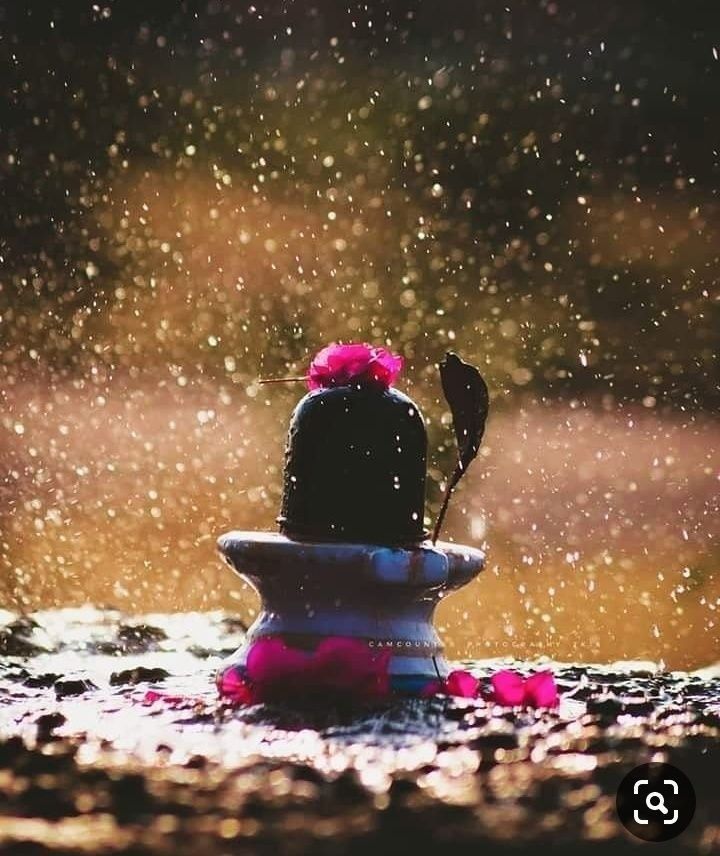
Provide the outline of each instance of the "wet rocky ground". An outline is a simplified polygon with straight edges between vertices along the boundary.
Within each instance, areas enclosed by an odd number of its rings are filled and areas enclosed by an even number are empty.
[[[649,662],[606,666],[542,663],[553,668],[565,698],[557,712],[495,709],[481,702],[441,699],[400,702],[380,709],[295,711],[263,707],[237,710],[218,703],[211,678],[220,658],[238,646],[244,628],[222,613],[127,616],[114,611],[50,610],[26,618],[0,612],[0,853],[201,854],[461,853],[534,852],[542,845],[560,854],[636,852],[641,845],[621,827],[614,809],[616,787],[631,768],[649,761],[667,761],[683,770],[694,784],[699,803],[692,824],[670,847],[673,853],[720,853],[720,791],[716,785],[720,756],[720,666],[691,673],[662,672]],[[504,660],[464,663],[481,677],[503,665],[530,671],[540,664]]]

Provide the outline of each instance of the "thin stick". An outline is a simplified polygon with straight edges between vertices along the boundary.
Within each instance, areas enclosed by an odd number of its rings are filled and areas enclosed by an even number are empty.
[[[441,508],[432,533],[432,543],[436,544],[443,523],[451,496],[454,489],[461,477],[463,471],[458,464],[447,484]]]
[[[294,382],[307,381],[308,377],[302,376],[304,377],[293,377],[275,378],[271,378],[259,379],[258,382],[260,384],[281,383],[290,382]]]

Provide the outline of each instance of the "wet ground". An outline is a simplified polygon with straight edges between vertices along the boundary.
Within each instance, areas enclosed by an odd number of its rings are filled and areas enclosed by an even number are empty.
[[[720,853],[720,793],[716,785],[720,745],[720,666],[694,672],[661,672],[651,663],[628,663],[606,666],[541,663],[553,668],[566,699],[555,712],[511,711],[462,700],[409,701],[374,710],[300,712],[260,707],[238,711],[218,703],[211,679],[220,658],[240,644],[243,627],[222,613],[127,616],[115,611],[52,610],[24,618],[0,612],[0,853],[9,854],[78,853],[166,854],[300,853],[534,852],[542,845],[561,853],[635,852],[643,844],[626,834],[614,812],[615,791],[626,772],[650,760],[664,760],[684,770],[695,786],[699,805],[690,828],[668,846],[673,853]],[[465,663],[482,677],[499,668],[500,660]],[[540,664],[502,661],[503,665],[529,671]]]

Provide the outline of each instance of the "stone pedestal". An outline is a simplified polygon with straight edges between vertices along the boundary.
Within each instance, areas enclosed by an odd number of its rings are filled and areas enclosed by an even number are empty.
[[[392,689],[401,693],[416,694],[431,680],[444,677],[448,671],[441,641],[432,624],[434,610],[444,595],[469,583],[484,567],[484,554],[476,549],[458,544],[422,542],[414,546],[398,547],[359,543],[315,542],[296,541],[277,533],[233,531],[220,537],[217,547],[227,564],[252,585],[262,599],[262,608],[242,647],[223,664],[222,670],[232,667],[242,669],[250,645],[264,636],[281,636],[288,644],[312,651],[325,636],[353,637],[367,641],[370,646],[391,650],[390,672]]]

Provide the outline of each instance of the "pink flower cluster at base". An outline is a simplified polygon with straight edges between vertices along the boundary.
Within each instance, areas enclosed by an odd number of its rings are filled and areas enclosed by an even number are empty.
[[[312,361],[308,373],[308,388],[313,390],[344,385],[352,383],[372,383],[387,389],[394,381],[401,371],[403,364],[403,358],[390,352],[383,348],[377,348],[365,343],[344,344],[334,343],[320,350]]]
[[[231,667],[219,674],[218,687],[220,695],[238,704],[254,704],[262,702],[303,698],[337,696],[359,701],[367,701],[381,699],[389,695],[389,664],[391,653],[387,650],[376,652],[361,640],[344,637],[329,637],[323,640],[314,651],[308,652],[289,646],[279,637],[267,637],[254,642],[248,653],[244,676]]]
[[[361,702],[384,700],[392,696],[389,668],[391,653],[387,648],[381,651],[371,648],[362,640],[345,637],[327,637],[312,652],[290,646],[280,637],[266,637],[255,642],[249,650],[243,672],[231,666],[220,672],[217,683],[220,696],[234,704],[249,705],[263,702],[337,698]],[[526,678],[512,670],[501,670],[490,677],[490,688],[484,691],[480,680],[465,670],[455,670],[443,680],[430,681],[421,692],[422,697],[445,695],[483,700],[490,703],[513,707],[552,708],[558,704],[559,698],[554,678],[550,671],[542,671]]]

